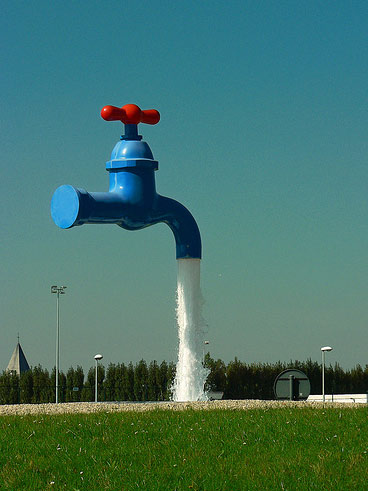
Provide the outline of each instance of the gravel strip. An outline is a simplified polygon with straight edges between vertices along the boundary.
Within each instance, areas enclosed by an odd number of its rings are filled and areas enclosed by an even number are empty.
[[[152,410],[207,410],[216,409],[239,410],[283,408],[297,408],[312,407],[317,408],[332,407],[337,408],[358,407],[362,404],[346,403],[332,403],[310,402],[249,400],[216,400],[218,401],[194,402],[149,402],[145,403],[115,402],[108,402],[94,403],[90,402],[49,404],[29,404],[7,405],[0,405],[0,416],[9,415],[48,414],[83,413],[110,412],[118,412],[133,411],[140,412]]]

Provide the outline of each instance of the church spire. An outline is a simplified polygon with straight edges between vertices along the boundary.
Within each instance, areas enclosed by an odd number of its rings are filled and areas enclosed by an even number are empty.
[[[8,371],[14,372],[18,375],[19,375],[24,372],[29,370],[30,368],[21,346],[19,340],[19,333],[17,334],[18,342],[14,350],[8,365],[7,368]]]

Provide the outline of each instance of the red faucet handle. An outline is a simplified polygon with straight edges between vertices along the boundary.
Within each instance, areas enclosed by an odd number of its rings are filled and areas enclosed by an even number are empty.
[[[144,123],[153,125],[158,123],[160,119],[160,113],[156,110],[152,109],[146,110],[141,110],[137,105],[133,104],[127,104],[120,108],[113,106],[108,105],[103,107],[101,111],[101,117],[107,121],[114,121],[119,120],[125,124],[135,124]]]

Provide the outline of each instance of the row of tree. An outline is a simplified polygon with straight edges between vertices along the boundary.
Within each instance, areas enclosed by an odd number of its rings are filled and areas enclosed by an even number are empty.
[[[155,360],[148,365],[142,360],[136,364],[110,364],[106,371],[104,366],[100,364],[97,371],[98,399],[104,401],[140,401],[149,400],[156,401],[171,399],[171,388],[175,374],[175,365],[164,361],[159,365]],[[31,403],[42,403],[55,402],[56,368],[50,372],[39,365],[19,375],[5,371],[0,376],[0,404]],[[86,378],[82,366],[70,367],[66,374],[59,372],[59,402],[69,402],[93,401],[95,397],[95,367],[89,368]]]
[[[310,380],[312,394],[321,394],[321,365],[309,359],[305,362],[276,363],[272,364],[256,363],[249,364],[241,362],[236,358],[226,365],[221,359],[215,360],[207,352],[204,363],[209,372],[205,386],[205,391],[222,391],[224,399],[274,399],[273,385],[276,378],[286,368],[295,368],[304,372]],[[103,401],[157,401],[170,400],[172,396],[172,387],[175,375],[175,365],[164,361],[159,365],[155,360],[148,364],[142,360],[135,364],[109,364],[106,370],[101,364],[98,368],[98,398]],[[0,404],[55,402],[55,368],[51,373],[37,365],[19,376],[5,371],[0,376]],[[75,369],[71,367],[66,374],[59,372],[59,401],[64,402],[93,401],[95,396],[95,367],[90,368],[86,377],[81,366]],[[365,393],[368,389],[368,364],[364,369],[359,365],[350,370],[344,370],[338,365],[326,367],[325,376],[326,393]]]

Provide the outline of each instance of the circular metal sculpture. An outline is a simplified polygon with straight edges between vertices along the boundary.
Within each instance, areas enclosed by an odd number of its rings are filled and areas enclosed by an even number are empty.
[[[287,369],[279,374],[275,380],[274,385],[274,392],[276,399],[283,400],[306,400],[310,394],[311,387],[310,386],[310,382],[307,376],[301,371],[297,369]]]

